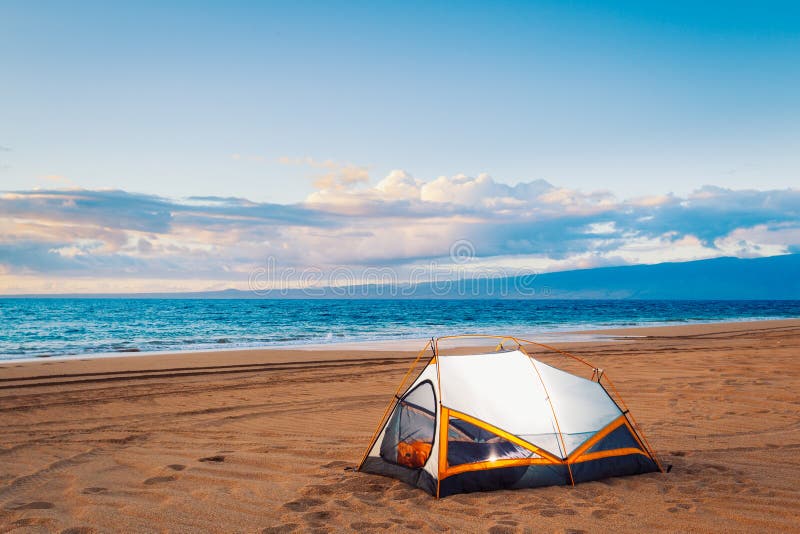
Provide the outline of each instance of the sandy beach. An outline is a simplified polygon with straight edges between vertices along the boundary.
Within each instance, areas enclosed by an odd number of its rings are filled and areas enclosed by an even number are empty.
[[[5,363],[0,368],[0,532],[292,532],[385,529],[418,531],[563,532],[786,532],[800,529],[800,458],[800,320],[608,330],[609,339],[559,344],[603,368],[613,379],[664,464],[672,464],[671,472],[611,479],[574,486],[458,495],[439,500],[395,480],[353,471],[382,412],[414,353],[351,347],[334,350],[257,350]]]

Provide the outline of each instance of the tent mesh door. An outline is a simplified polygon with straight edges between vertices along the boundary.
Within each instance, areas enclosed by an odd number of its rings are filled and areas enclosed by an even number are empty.
[[[431,452],[434,441],[436,422],[436,407],[434,390],[431,382],[426,381],[419,384],[399,401],[386,426],[384,438],[381,444],[380,455],[386,461],[411,468],[420,468],[424,466]]]

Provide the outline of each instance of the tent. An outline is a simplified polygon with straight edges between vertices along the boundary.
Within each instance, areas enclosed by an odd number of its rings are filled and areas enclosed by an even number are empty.
[[[661,465],[629,411],[605,373],[577,356],[543,344],[512,337],[490,336],[449,336],[429,341],[409,369],[384,414],[358,467],[359,471],[393,477],[424,490],[437,498],[465,492],[570,484],[616,476],[662,471]],[[496,345],[494,352],[444,355],[439,350],[440,342],[460,338],[470,343],[477,337],[488,338]]]

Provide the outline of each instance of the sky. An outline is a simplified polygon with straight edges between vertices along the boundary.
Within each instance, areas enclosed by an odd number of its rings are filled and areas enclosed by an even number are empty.
[[[378,269],[389,269],[399,278],[453,268],[470,272],[548,271],[598,266],[692,260],[727,255],[749,257],[800,252],[800,7],[791,2],[289,2],[5,2],[0,12],[0,293],[162,291],[250,288],[266,265],[293,280],[315,271],[327,279],[367,280]]]

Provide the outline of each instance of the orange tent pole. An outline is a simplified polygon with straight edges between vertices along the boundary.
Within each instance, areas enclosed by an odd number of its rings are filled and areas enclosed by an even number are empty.
[[[594,368],[594,366],[589,362],[573,354],[568,352],[549,345],[544,344],[529,340],[520,338],[514,338],[518,342],[522,342],[526,344],[532,345],[544,348],[548,350],[556,352],[571,358],[589,367]]]
[[[435,339],[432,338],[431,342],[435,360],[437,380],[439,415],[439,430],[438,428],[439,447],[437,471],[437,478],[436,499],[440,499],[440,490],[442,474],[447,468],[447,436],[449,424],[449,411],[443,406],[442,399],[442,393],[440,373],[440,357],[438,347],[439,338]]]
[[[438,437],[439,441],[438,446],[437,486],[436,493],[436,498],[440,499],[440,487],[442,478],[446,477],[446,472],[448,468],[447,457],[447,446],[449,422],[449,410],[446,408],[440,405],[440,417],[438,433]]]

